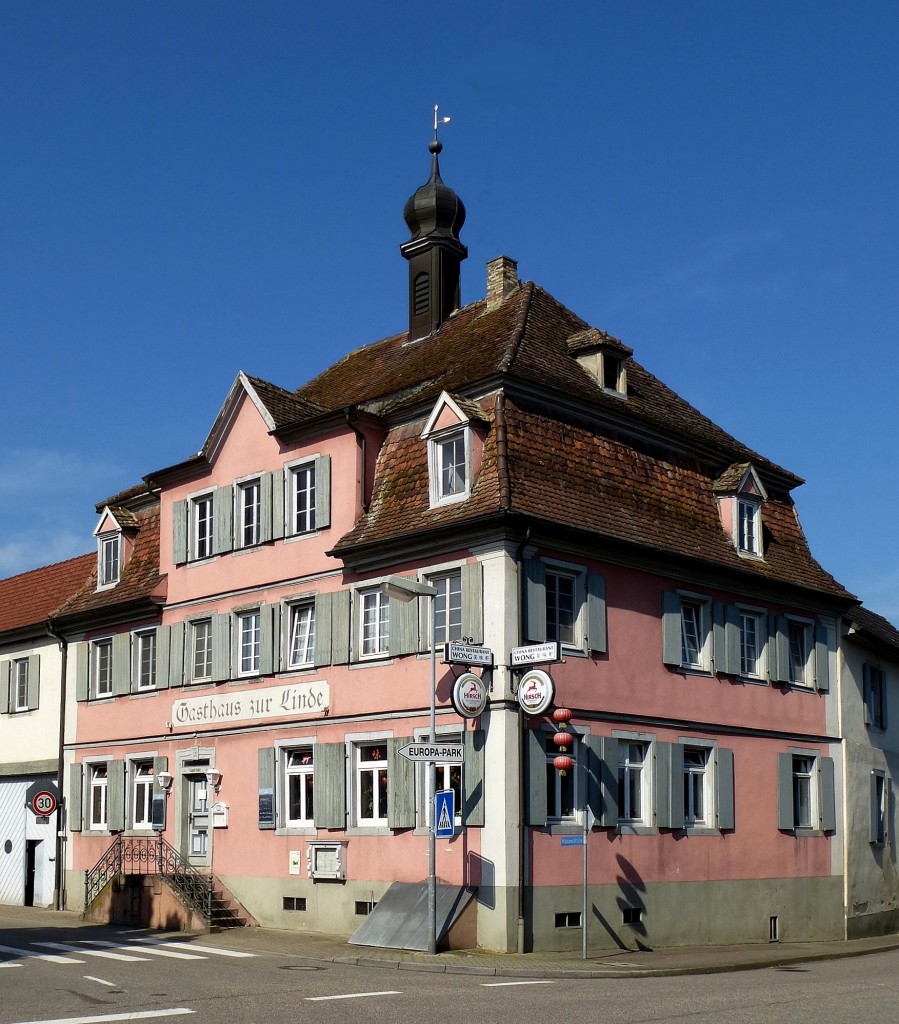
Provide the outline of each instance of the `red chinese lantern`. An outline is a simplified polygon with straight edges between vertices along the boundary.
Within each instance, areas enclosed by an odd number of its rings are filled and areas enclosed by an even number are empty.
[[[569,756],[560,754],[555,757],[553,763],[555,768],[563,775],[568,771],[572,769],[574,765],[573,759]]]
[[[572,743],[572,736],[570,733],[563,731],[559,731],[553,734],[552,740],[555,745],[559,747],[566,747]]]
[[[572,714],[571,710],[567,708],[562,707],[554,709],[552,716],[554,722],[562,724],[570,721]]]

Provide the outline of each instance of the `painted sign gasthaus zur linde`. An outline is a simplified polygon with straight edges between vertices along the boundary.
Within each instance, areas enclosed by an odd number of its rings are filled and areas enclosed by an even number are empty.
[[[208,696],[176,700],[172,706],[171,721],[174,729],[224,722],[271,719],[286,716],[299,717],[310,716],[327,710],[329,703],[329,685],[324,680],[283,686],[265,688],[226,694],[213,694]]]
[[[554,684],[552,678],[544,671],[535,669],[524,674],[521,679],[518,690],[517,697],[519,704],[526,713],[532,715],[542,714],[551,705],[554,698]]]
[[[485,709],[487,702],[487,689],[481,677],[469,672],[461,675],[454,681],[451,697],[452,704],[457,713],[466,718],[472,719],[478,717]]]

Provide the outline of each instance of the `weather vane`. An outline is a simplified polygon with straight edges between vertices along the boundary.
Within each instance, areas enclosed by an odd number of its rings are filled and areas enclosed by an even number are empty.
[[[438,137],[438,125],[449,123],[452,119],[448,116],[445,116],[439,119],[438,112],[439,108],[437,104],[434,107],[434,140],[437,141]]]

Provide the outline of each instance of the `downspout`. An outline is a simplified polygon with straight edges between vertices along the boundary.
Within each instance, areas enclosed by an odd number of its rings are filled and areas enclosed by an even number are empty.
[[[518,842],[517,930],[516,949],[519,954],[525,952],[524,892],[528,869],[527,856],[527,826],[525,820],[526,792],[525,787],[525,770],[524,715],[520,704],[517,711],[517,727],[519,775],[518,806],[519,837]],[[497,458],[497,470],[501,507],[508,513],[512,506],[508,458],[508,440],[505,410],[505,395],[500,391],[495,402],[495,415]],[[518,579],[519,641],[522,642],[525,632],[523,592],[523,554],[532,534],[528,525],[514,557]]]
[[[61,658],[60,681],[60,704],[58,742],[57,786],[60,797],[60,804],[57,810],[53,907],[58,911],[63,909],[66,903],[64,881],[65,845],[67,824],[66,805],[63,800],[64,786],[64,756],[67,691],[67,666],[68,644],[63,636],[55,632],[52,618],[48,618],[46,626],[48,634],[59,643]]]
[[[345,417],[347,425],[353,430],[356,436],[361,454],[361,468],[360,472],[361,498],[360,504],[363,514],[367,513],[369,508],[369,503],[367,500],[366,474],[367,454],[367,443],[365,435],[356,425],[351,417],[355,407],[351,406],[345,409]]]

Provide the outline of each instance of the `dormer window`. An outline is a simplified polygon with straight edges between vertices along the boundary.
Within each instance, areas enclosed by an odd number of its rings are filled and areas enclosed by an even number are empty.
[[[116,533],[100,536],[98,543],[98,588],[113,587],[120,579],[121,565],[121,534]]]
[[[603,389],[621,394],[626,394],[626,388],[624,366],[624,359],[609,353],[602,353]]]
[[[434,408],[422,434],[428,444],[429,498],[431,508],[467,499],[470,492],[481,441],[480,436],[472,427],[472,421],[480,421],[483,416],[481,409],[468,399],[452,397],[443,392]]]
[[[721,523],[731,538],[738,553],[743,557],[760,559],[764,557],[762,510],[767,494],[754,468],[748,463],[731,465],[713,484],[718,504]]]

